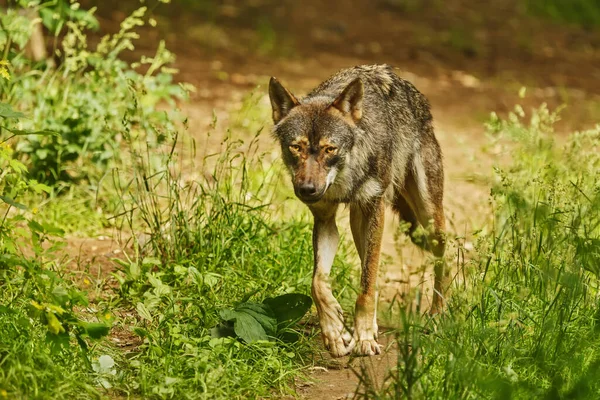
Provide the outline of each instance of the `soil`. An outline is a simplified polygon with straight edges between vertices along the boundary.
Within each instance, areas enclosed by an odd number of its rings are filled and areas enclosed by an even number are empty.
[[[276,76],[297,95],[304,93],[339,69],[359,64],[386,63],[399,67],[398,74],[414,83],[430,100],[435,121],[436,134],[445,155],[445,206],[449,230],[467,250],[472,247],[472,231],[487,224],[490,215],[489,192],[492,166],[509,156],[489,146],[483,124],[491,110],[503,116],[518,102],[526,109],[547,102],[551,108],[567,102],[569,106],[557,128],[558,136],[563,132],[591,127],[600,120],[600,31],[560,25],[525,15],[517,6],[518,1],[473,2],[464,0],[436,1],[375,1],[345,2],[248,0],[244,2],[198,2],[207,6],[190,12],[174,4],[165,9],[154,9],[154,16],[159,22],[159,33],[142,33],[137,52],[152,52],[161,36],[166,38],[168,47],[176,54],[180,80],[194,84],[197,89],[190,103],[181,106],[190,117],[190,131],[201,144],[216,113],[222,127],[228,125],[230,111],[239,110],[243,96],[255,88],[264,97],[269,76]],[[381,357],[332,360],[325,354],[297,385],[297,393],[304,399],[341,399],[353,396],[359,382],[354,370],[363,366],[380,385],[395,362],[396,354],[392,345]],[[397,252],[394,234],[398,222],[389,214],[383,248],[387,256],[380,275],[380,302],[384,305],[420,286],[426,302],[431,293],[431,271],[423,272],[421,266],[427,256],[407,243]],[[71,239],[69,249],[95,268],[90,273],[100,276],[113,270],[109,259],[115,250],[122,251],[111,238]],[[126,12],[122,7],[116,11],[99,15],[101,26],[114,30]],[[267,128],[260,136],[261,145],[274,150],[278,146],[270,139]],[[218,144],[222,136],[216,131],[208,143],[209,147]],[[517,94],[521,86],[528,86],[527,97],[521,100]],[[455,247],[447,250],[450,259],[457,253]],[[382,343],[392,343],[381,331]],[[119,334],[117,339],[128,343],[130,339]]]

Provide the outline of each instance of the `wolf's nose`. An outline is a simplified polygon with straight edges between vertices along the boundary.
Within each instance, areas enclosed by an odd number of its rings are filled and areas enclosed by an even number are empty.
[[[317,194],[317,189],[314,184],[315,183],[305,183],[300,186],[299,186],[298,190],[299,194],[303,197],[309,197],[313,196]]]

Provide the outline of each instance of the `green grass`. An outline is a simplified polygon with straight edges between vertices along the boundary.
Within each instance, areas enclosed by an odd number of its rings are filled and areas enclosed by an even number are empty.
[[[88,348],[83,354],[73,333],[61,338],[71,344],[67,347],[56,347],[47,337],[54,338],[50,322],[42,316],[38,323],[14,327],[7,322],[3,326],[9,333],[0,359],[4,373],[0,385],[10,396],[26,398],[50,398],[130,396],[146,398],[253,398],[294,393],[294,379],[313,363],[315,325],[294,325],[290,329],[300,335],[292,342],[279,339],[247,343],[236,338],[216,337],[212,330],[222,322],[219,312],[247,301],[260,302],[266,298],[286,293],[309,294],[312,271],[312,229],[305,210],[293,216],[264,200],[289,197],[288,190],[279,191],[281,180],[286,178],[279,163],[271,164],[257,150],[255,140],[244,141],[227,138],[221,151],[209,152],[198,164],[185,167],[197,151],[182,151],[176,134],[170,146],[155,147],[138,138],[128,137],[126,148],[131,156],[113,173],[113,192],[95,195],[121,198],[113,222],[125,236],[137,238],[142,231],[148,236],[143,242],[133,238],[130,255],[115,262],[114,276],[86,277],[95,282],[92,302],[88,304],[84,293],[80,303],[72,304],[71,310],[78,319],[108,321],[112,326],[111,337],[135,344],[125,352],[110,339],[92,343],[84,336]],[[41,257],[49,264],[33,264],[26,274],[16,265],[6,265],[4,299],[10,303],[5,316],[21,321],[31,307],[30,302],[60,305],[51,286],[23,291],[18,284],[31,275],[45,283],[45,268],[51,268],[57,285],[76,291],[73,281],[81,282],[82,277],[65,269],[70,260],[44,252]],[[59,210],[63,223],[75,230],[79,223],[69,211],[77,212],[75,205],[84,195],[80,193],[73,197],[65,196],[65,207],[52,206],[36,215],[42,218],[51,217],[50,210]],[[343,255],[337,263],[336,287],[344,298],[353,293],[349,288],[349,267]],[[240,112],[243,118],[253,121],[247,126],[262,130],[254,121],[263,120],[269,110],[243,106]],[[31,355],[16,350],[28,346]],[[52,364],[48,369],[38,370],[38,365]],[[242,126],[237,126],[239,134],[248,134]],[[28,331],[28,335],[20,335],[16,328]],[[192,143],[186,137],[185,148]]]
[[[204,171],[205,178],[186,180],[184,172],[175,168],[180,162],[174,145],[160,156],[148,148],[132,153],[134,177],[118,180],[117,186],[123,188],[123,210],[137,210],[126,217],[125,225],[135,233],[141,229],[150,234],[149,242],[135,246],[137,254],[145,254],[127,262],[121,262],[119,296],[115,301],[117,308],[135,312],[133,332],[144,340],[130,361],[121,359],[123,367],[121,381],[114,384],[115,389],[152,398],[245,398],[294,393],[293,380],[313,358],[312,327],[300,334],[298,342],[288,343],[279,340],[247,344],[231,338],[216,338],[210,331],[221,322],[219,311],[249,300],[259,302],[268,297],[291,292],[309,294],[312,271],[311,228],[305,212],[293,217],[264,201],[281,195],[276,188],[282,177],[281,165],[266,163],[256,149],[256,142],[243,143],[228,136],[221,151],[207,156],[193,169]],[[250,113],[245,105],[240,111],[245,119],[260,120],[268,110]],[[341,265],[339,276],[348,268]]]
[[[590,28],[597,28],[600,24],[600,3],[594,0],[526,0],[525,5],[527,12],[533,15],[540,16],[559,22],[572,24]]]
[[[44,240],[32,238],[36,255],[3,254],[0,258],[0,335],[0,397],[37,399],[62,398],[98,398],[101,392],[98,386],[98,378],[93,369],[94,359],[100,354],[95,339],[107,333],[107,328],[98,312],[83,311],[89,304],[85,293],[78,290],[72,283],[74,277],[71,272],[61,267],[61,258],[57,252],[62,241],[54,239],[49,247],[48,239]]]
[[[232,399],[295,396],[294,383],[317,359],[315,324],[296,324],[290,328],[299,335],[293,342],[276,339],[247,343],[235,337],[221,337],[212,329],[223,322],[220,311],[286,293],[310,293],[312,263],[310,218],[289,197],[281,164],[268,162],[253,139],[243,142],[228,135],[219,152],[186,151],[191,142],[172,131],[171,144],[157,147],[135,137],[128,137],[125,148],[129,153],[111,180],[120,201],[113,224],[132,239],[127,256],[115,261],[115,274],[96,277],[94,292],[81,292],[75,283],[82,278],[65,268],[70,262],[45,245],[34,255],[1,260],[0,327],[0,388],[11,398],[223,398]],[[465,249],[458,242],[458,271],[453,271],[445,314],[430,319],[406,305],[392,304],[390,314],[399,316],[398,328],[392,334],[398,350],[397,367],[389,371],[383,386],[377,386],[366,371],[357,370],[363,384],[357,389],[357,398],[427,398],[438,399],[505,398],[598,398],[600,357],[598,283],[600,255],[600,132],[596,130],[572,135],[561,149],[552,140],[552,124],[559,118],[544,107],[534,111],[526,124],[524,111],[518,106],[505,122],[494,116],[488,125],[493,137],[513,153],[513,163],[497,171],[492,193],[495,221],[493,228],[477,233],[475,252],[464,258]],[[356,285],[347,243],[343,245],[334,269],[334,287],[346,309],[351,309]],[[247,123],[233,126],[238,134],[248,136],[251,129],[260,132],[268,111],[254,103],[252,94],[239,111]],[[108,338],[95,340],[91,329],[81,330],[79,321],[112,326]],[[53,313],[67,331],[59,334],[49,313]],[[43,238],[44,242],[61,244],[61,239]]]
[[[543,107],[533,112],[529,124],[523,123],[523,113],[519,106],[506,122],[494,117],[490,125],[492,131],[515,141],[510,148],[514,157],[511,166],[497,170],[497,179],[492,192],[496,220],[494,228],[489,234],[479,233],[475,253],[466,262],[462,257],[453,279],[446,313],[433,319],[417,315],[405,307],[395,306],[403,317],[401,327],[394,333],[399,351],[396,369],[390,372],[384,387],[376,388],[365,371],[360,372],[364,383],[359,391],[360,398],[428,398],[432,399],[519,398],[563,398],[596,399],[600,394],[600,311],[599,302],[600,242],[599,129],[573,135],[562,149],[552,142],[552,123],[558,118]]]

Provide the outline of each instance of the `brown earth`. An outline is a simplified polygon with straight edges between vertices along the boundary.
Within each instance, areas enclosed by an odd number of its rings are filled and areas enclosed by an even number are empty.
[[[181,79],[198,87],[190,103],[182,106],[190,118],[190,132],[202,144],[215,112],[222,128],[228,126],[231,112],[240,109],[243,96],[255,89],[264,95],[269,76],[276,76],[295,93],[303,94],[339,69],[357,64],[388,63],[399,68],[399,75],[413,82],[431,101],[437,136],[444,152],[446,173],[445,202],[449,230],[466,249],[470,249],[473,230],[485,226],[490,214],[488,199],[492,165],[509,156],[499,148],[490,147],[482,124],[492,110],[504,115],[518,102],[529,108],[546,102],[552,107],[565,103],[570,105],[558,127],[558,133],[589,127],[600,120],[600,32],[559,25],[527,16],[516,5],[517,1],[473,2],[458,0],[442,2],[423,0],[424,7],[399,7],[417,2],[383,1],[341,2],[252,0],[244,3],[227,1],[196,12],[187,12],[175,5],[167,9],[153,11],[159,23],[159,33],[142,34],[138,52],[152,51],[161,35],[167,39],[167,47],[175,52]],[[306,380],[297,383],[297,393],[305,399],[339,399],[353,396],[359,381],[353,370],[364,366],[376,382],[381,383],[395,362],[396,354],[391,341],[383,335],[382,342],[391,349],[380,357],[331,361],[325,354],[308,373]],[[397,253],[394,238],[397,222],[389,215],[383,251],[387,256],[379,279],[381,308],[398,295],[402,296],[420,284],[426,301],[431,292],[431,271],[423,272],[421,267],[427,257],[408,243]],[[97,267],[90,272],[99,276],[111,270],[109,259],[119,247],[109,240],[87,239],[70,239],[70,248]],[[100,15],[102,26],[112,26],[126,14],[121,10]],[[264,149],[277,150],[266,129],[259,138]],[[207,143],[208,147],[217,146],[221,137],[218,130]],[[521,100],[517,94],[521,86],[528,86],[527,98]],[[457,249],[454,243],[448,250],[449,263],[453,262]],[[270,121],[258,121],[270,127]]]

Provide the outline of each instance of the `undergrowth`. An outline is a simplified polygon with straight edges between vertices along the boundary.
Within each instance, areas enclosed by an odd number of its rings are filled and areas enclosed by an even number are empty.
[[[122,228],[131,232],[135,257],[119,262],[119,307],[134,307],[138,317],[132,332],[144,341],[129,362],[121,358],[123,371],[114,379],[122,379],[115,387],[128,393],[138,393],[146,397],[169,398],[253,398],[294,392],[293,381],[312,360],[314,348],[311,342],[314,326],[280,325],[277,334],[268,331],[264,339],[247,341],[251,335],[238,332],[237,325],[245,321],[236,320],[236,335],[223,335],[223,327],[232,315],[227,309],[246,310],[265,327],[264,320],[274,316],[266,308],[291,310],[292,303],[276,303],[297,292],[296,296],[309,294],[312,272],[311,228],[303,212],[299,216],[283,215],[281,207],[271,205],[270,200],[280,195],[277,186],[283,177],[280,165],[265,162],[257,147],[257,140],[262,128],[258,128],[255,139],[246,142],[227,137],[220,150],[205,155],[199,163],[182,169],[182,159],[190,152],[186,138],[172,132],[173,142],[160,153],[130,137],[131,156],[133,176],[124,172],[114,176],[115,186],[121,189]],[[247,119],[263,118],[267,111],[256,107],[251,116],[244,112]],[[339,277],[349,268],[339,262]],[[345,277],[338,288],[343,291],[349,280]],[[296,314],[297,320],[306,311]],[[267,303],[262,301],[275,297]]]

